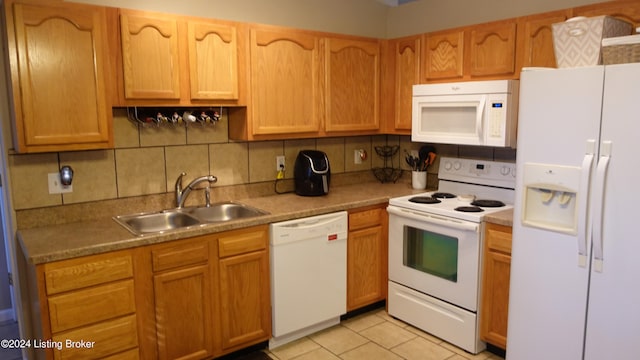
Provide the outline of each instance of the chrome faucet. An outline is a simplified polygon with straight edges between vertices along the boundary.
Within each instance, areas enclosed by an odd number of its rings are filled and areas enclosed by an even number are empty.
[[[176,204],[177,208],[182,208],[186,199],[195,186],[201,182],[208,181],[207,190],[205,190],[205,194],[207,199],[207,206],[211,205],[210,204],[210,195],[208,189],[210,184],[217,182],[217,178],[213,175],[203,176],[197,178],[193,180],[184,188],[182,186],[182,179],[187,174],[183,172],[179,176],[176,181],[175,186],[175,194]]]

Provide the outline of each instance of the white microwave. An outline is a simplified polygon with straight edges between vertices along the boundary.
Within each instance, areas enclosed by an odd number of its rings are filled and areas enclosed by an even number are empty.
[[[413,85],[412,117],[412,141],[420,142],[516,148],[516,135],[519,89],[519,80],[493,80],[485,81]]]

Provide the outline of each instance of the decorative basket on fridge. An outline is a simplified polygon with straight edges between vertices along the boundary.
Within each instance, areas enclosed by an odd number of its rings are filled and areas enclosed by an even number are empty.
[[[602,48],[603,64],[607,65],[640,62],[640,34],[625,36],[602,39]]]

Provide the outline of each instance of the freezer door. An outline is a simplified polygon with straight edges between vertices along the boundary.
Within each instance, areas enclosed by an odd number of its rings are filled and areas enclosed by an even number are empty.
[[[638,284],[640,273],[640,240],[637,235],[638,223],[637,207],[640,203],[640,193],[638,189],[638,179],[640,175],[637,158],[638,142],[640,131],[640,103],[638,94],[640,81],[640,63],[609,66],[605,67],[605,89],[603,107],[602,142],[610,142],[610,154],[608,168],[602,176],[604,181],[596,186],[604,185],[604,200],[595,197],[592,202],[594,209],[594,232],[601,230],[602,238],[602,248],[597,238],[599,234],[594,233],[594,257],[601,254],[602,260],[596,259],[592,270],[589,299],[586,336],[585,359],[589,360],[638,358],[638,339],[640,339],[640,288]],[[601,153],[600,164],[605,160],[606,153]],[[594,192],[599,193],[600,189],[596,188]]]
[[[516,196],[514,209],[513,240],[510,282],[510,295],[507,346],[507,360],[549,359],[582,359],[589,276],[589,264],[580,263],[579,244],[587,242],[585,231],[568,232],[523,225],[523,197],[527,191],[524,181],[525,164],[530,163],[575,167],[583,167],[588,139],[597,141],[599,133],[604,71],[603,67],[531,71],[523,71],[521,77],[518,135]],[[582,207],[587,205],[587,191],[577,193]],[[589,226],[583,221],[581,226],[585,229]],[[545,201],[541,195],[539,201]]]

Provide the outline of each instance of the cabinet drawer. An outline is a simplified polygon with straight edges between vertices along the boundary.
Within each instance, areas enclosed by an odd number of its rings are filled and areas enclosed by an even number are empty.
[[[136,360],[140,359],[139,348],[135,348],[130,350],[110,356],[101,359],[104,360]]]
[[[179,267],[203,263],[207,263],[209,256],[209,243],[199,239],[197,242],[180,242],[176,245],[168,247],[162,247],[152,250],[152,257],[153,271],[161,271]]]
[[[263,226],[258,229],[254,228],[248,230],[242,230],[230,233],[226,236],[220,237],[218,241],[218,249],[220,258],[237,255],[254,251],[265,249],[267,241],[267,227]]]
[[[72,292],[50,297],[48,300],[51,330],[54,333],[110,319],[135,312],[135,305],[134,288],[133,279],[124,281]]]
[[[133,277],[133,268],[131,254],[121,254],[119,255],[109,254],[94,256],[47,264],[44,265],[45,281],[47,294],[49,295],[71,290],[79,289],[108,282],[129,278]]]
[[[383,209],[379,208],[374,209],[352,213],[349,214],[349,230],[354,230],[373,226],[381,224],[381,217]]]
[[[494,224],[487,224],[486,233],[487,235],[485,240],[489,249],[502,252],[509,254],[511,253],[512,239],[512,227]]]
[[[52,337],[53,341],[62,342],[63,347],[62,351],[54,351],[54,359],[58,360],[67,359],[76,359],[85,358],[90,353],[92,358],[99,358],[123,352],[124,351],[138,347],[138,341],[136,325],[136,315],[129,316],[58,334]],[[86,348],[70,347],[65,346],[67,341],[78,342],[83,341],[88,342],[92,342],[90,349]]]

